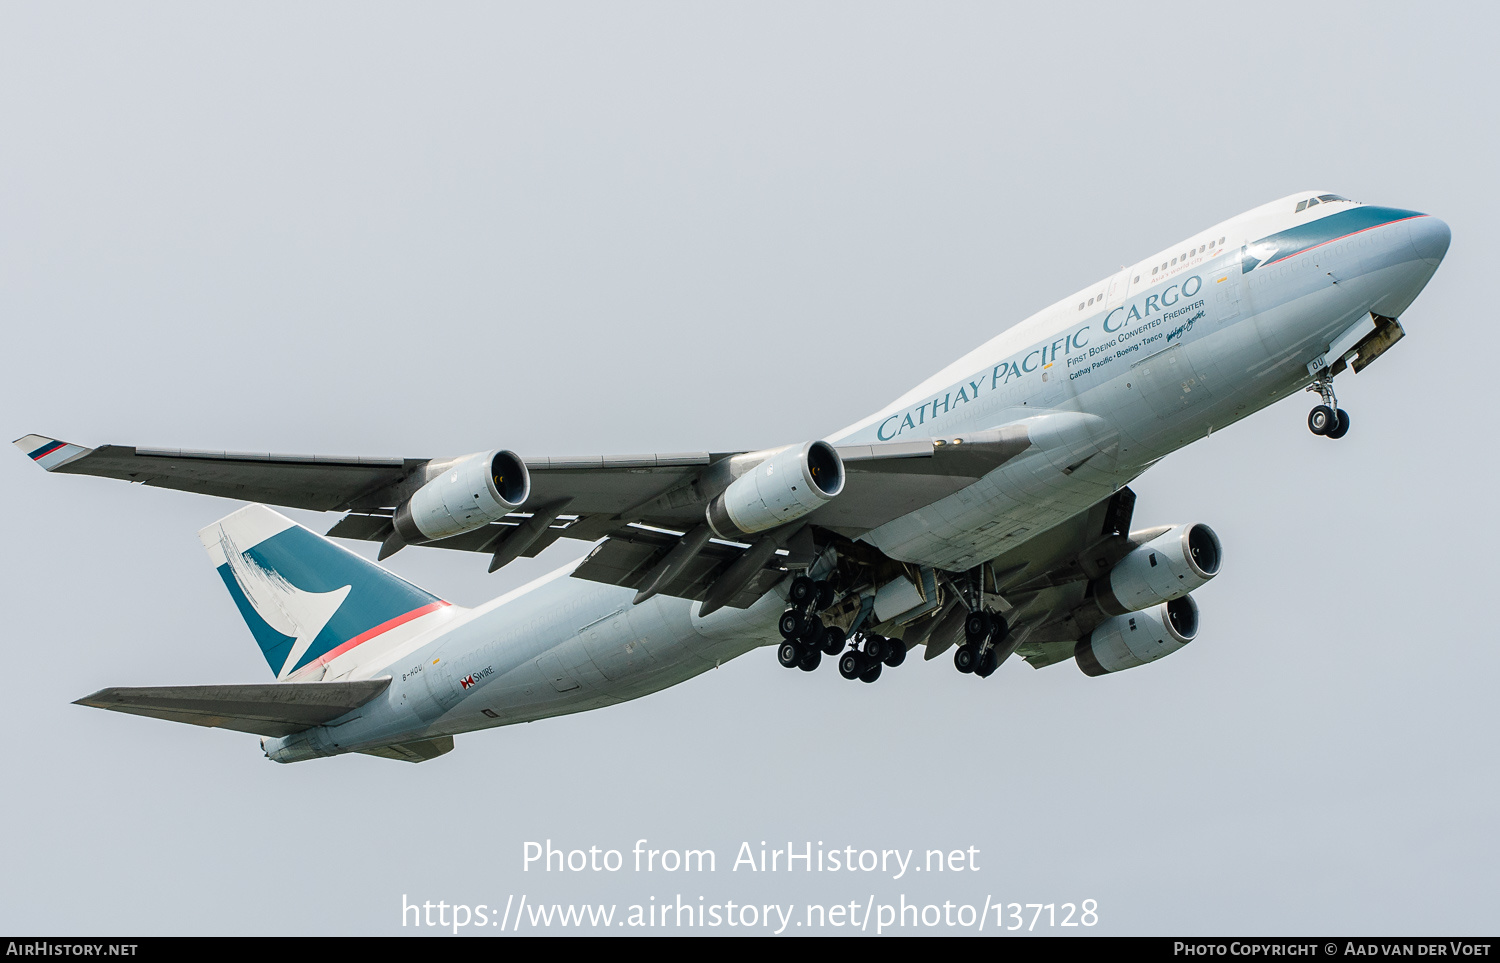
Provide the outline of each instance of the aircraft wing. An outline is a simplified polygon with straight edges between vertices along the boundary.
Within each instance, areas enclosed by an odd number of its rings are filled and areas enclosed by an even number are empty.
[[[16,440],[15,445],[48,472],[109,477],[153,486],[288,507],[325,511],[393,509],[405,493],[401,488],[432,459],[414,458],[307,455],[137,447],[114,445],[90,448],[35,434]],[[616,513],[652,498],[728,455],[703,452],[663,455],[525,458],[533,482],[531,503],[544,504],[561,499],[576,500],[576,514]]]
[[[1075,645],[1089,630],[1075,623],[1073,613],[1084,600],[1088,581],[1104,576],[1142,540],[1162,533],[1166,527],[1131,534],[1130,527],[1136,495],[1127,487],[988,564],[992,588],[1014,608],[1005,614],[1019,641],[1015,651],[1035,669],[1073,658]]]
[[[74,702],[78,704],[207,727],[218,727],[267,736],[286,736],[333,720],[374,699],[390,685],[389,676],[372,680],[329,682],[106,688]]]
[[[846,478],[842,493],[795,524],[750,538],[757,544],[697,540],[690,563],[668,560],[677,544],[696,529],[706,539],[705,510],[735,468],[720,464],[741,454],[700,452],[641,455],[525,458],[531,493],[521,507],[496,520],[423,545],[492,555],[491,572],[518,557],[534,557],[561,537],[603,542],[574,576],[638,589],[640,600],[658,592],[702,601],[704,613],[724,605],[748,607],[802,559],[788,557],[787,543],[803,525],[817,526],[850,539],[962,489],[1030,447],[1032,439],[1025,426],[1012,426],[948,438],[837,447]],[[394,517],[400,505],[459,460],[271,454],[107,446],[93,449],[44,436],[27,435],[14,444],[48,472],[104,476],[154,486],[296,508],[347,512],[328,532],[329,536],[382,542],[382,559],[405,544],[394,532]]]
[[[165,488],[313,510],[334,511],[360,503],[363,496],[375,495],[402,480],[426,460],[203,451],[110,445],[92,449],[38,435],[26,435],[14,444],[48,472],[102,476]]]
[[[103,476],[154,486],[287,507],[350,513],[328,533],[337,537],[383,541],[395,509],[409,493],[431,459],[252,453],[118,446],[90,448],[39,435],[26,435],[14,444],[48,472]],[[637,524],[683,532],[702,521],[708,498],[691,487],[705,469],[738,453],[698,453],[524,458],[533,485],[526,507],[488,526],[427,544],[457,550],[493,553],[498,539],[541,513],[559,508],[524,554],[532,557],[561,536],[593,541]],[[847,475],[843,494],[807,520],[852,538],[963,488],[1028,447],[1026,432],[982,432],[965,446],[932,440],[838,447]]]

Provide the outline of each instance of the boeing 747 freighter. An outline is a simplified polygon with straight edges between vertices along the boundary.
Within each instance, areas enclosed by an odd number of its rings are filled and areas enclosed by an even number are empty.
[[[1223,546],[1206,523],[1133,526],[1133,480],[1168,453],[1290,395],[1314,392],[1309,430],[1334,441],[1352,428],[1333,391],[1337,375],[1364,370],[1405,335],[1399,320],[1436,271],[1450,244],[1450,229],[1438,217],[1308,190],[1216,224],[1087,287],[1006,330],[863,420],[829,436],[762,451],[526,458],[504,449],[433,459],[317,457],[78,445],[30,434],[15,444],[47,472],[96,475],[253,502],[201,531],[200,540],[271,668],[273,683],[102,689],[80,704],[261,735],[266,756],[284,763],[352,752],[420,762],[451,750],[456,734],[606,706],[658,691],[765,645],[791,670],[816,671],[827,656],[846,679],[872,683],[919,647],[928,660],[952,651],[958,673],[984,679],[1011,656],[1038,668],[1070,660],[1091,677],[1141,666],[1180,651],[1199,633],[1199,611],[1190,593],[1219,573]],[[491,571],[567,537],[596,543],[586,557],[473,610],[452,604],[260,504],[343,513],[328,536],[380,543],[379,558],[413,545],[487,554]]]

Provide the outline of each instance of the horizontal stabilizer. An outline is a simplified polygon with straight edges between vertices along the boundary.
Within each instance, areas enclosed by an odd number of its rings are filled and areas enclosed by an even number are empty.
[[[208,727],[218,727],[267,736],[285,736],[327,723],[372,700],[390,685],[389,676],[377,679],[339,682],[106,688],[79,700],[77,704]]]
[[[364,754],[414,763],[426,761],[451,751],[454,747],[454,740],[452,736],[443,736],[432,739],[357,751]]]

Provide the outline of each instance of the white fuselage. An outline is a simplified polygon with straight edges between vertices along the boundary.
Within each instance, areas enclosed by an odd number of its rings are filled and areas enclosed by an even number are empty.
[[[1273,202],[1212,227],[1090,286],[1013,326],[868,417],[826,439],[837,444],[943,438],[1038,418],[1033,448],[967,488],[871,531],[862,538],[892,558],[941,569],[965,569],[999,556],[1106,498],[1166,454],[1306,387],[1313,379],[1307,367],[1337,336],[1371,314],[1398,317],[1429,281],[1447,246],[1447,227],[1434,217],[1337,200],[1299,209],[1310,193]],[[353,650],[330,665],[325,679],[393,676],[386,693],[340,721],[265,744],[270,757],[288,761],[544,718],[626,701],[670,686],[780,637],[775,624],[786,603],[775,590],[748,609],[722,609],[702,619],[696,602],[660,595],[632,606],[635,590],[568,577],[576,562],[476,609],[447,608],[373,651]]]

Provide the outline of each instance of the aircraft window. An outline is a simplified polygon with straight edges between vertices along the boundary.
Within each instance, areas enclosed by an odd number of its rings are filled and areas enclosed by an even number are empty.
[[[1159,270],[1160,269],[1154,266],[1153,267],[1152,272],[1151,272],[1153,276],[1157,274]]]
[[[1309,203],[1305,200],[1300,202],[1299,202],[1296,208],[1296,212],[1301,212],[1305,210]]]
[[[1307,203],[1309,207],[1319,204],[1319,201],[1315,198],[1309,199]]]
[[[1088,300],[1087,304],[1089,305],[1093,305],[1095,301],[1096,300],[1092,297]]]
[[[1139,275],[1138,275],[1136,276],[1135,276],[1132,283],[1139,283],[1140,279],[1141,279]]]
[[[1085,304],[1081,302],[1079,305],[1078,310],[1082,311],[1085,307]]]
[[[1209,241],[1207,247],[1210,249],[1214,248],[1216,242],[1212,240]]]
[[[1225,238],[1221,237],[1218,243],[1222,246],[1225,242]]]
[[[1351,202],[1347,198],[1337,195],[1327,194],[1329,195],[1319,195],[1318,200],[1325,202],[1332,202],[1336,201],[1343,202]]]
[[[1175,265],[1179,259],[1174,257],[1170,263],[1173,265]]]

